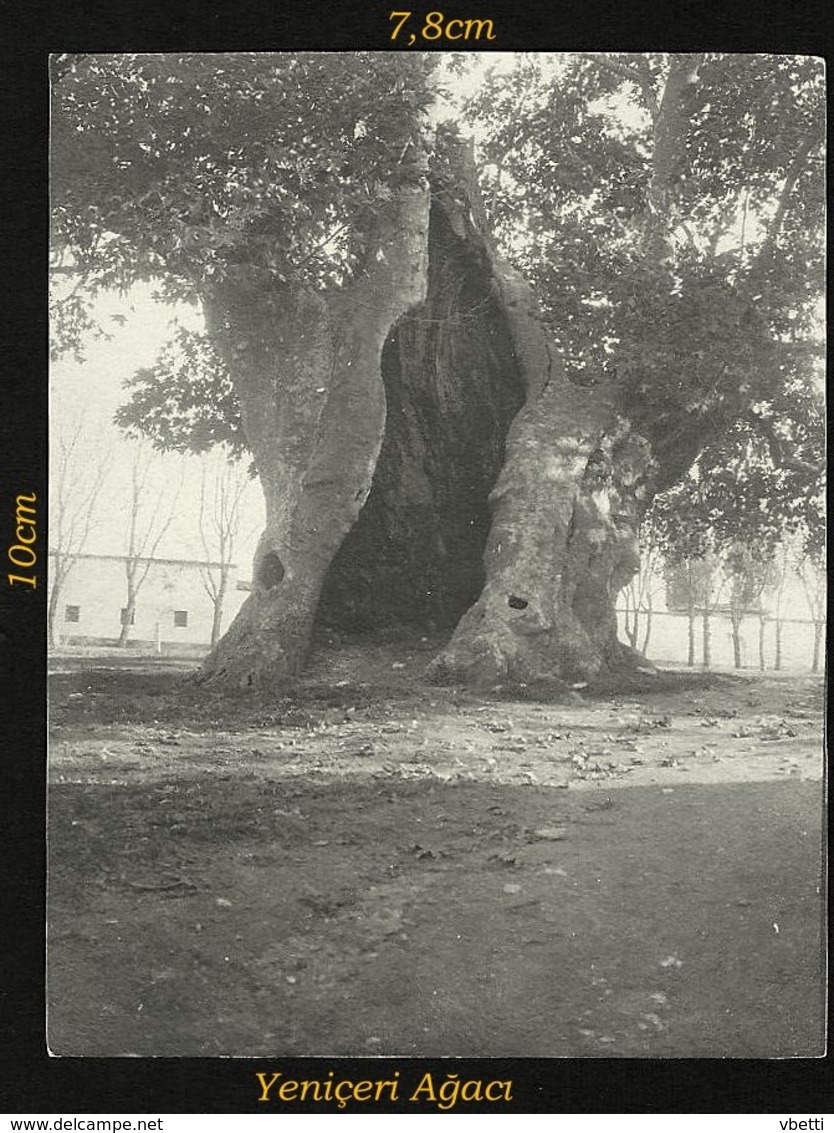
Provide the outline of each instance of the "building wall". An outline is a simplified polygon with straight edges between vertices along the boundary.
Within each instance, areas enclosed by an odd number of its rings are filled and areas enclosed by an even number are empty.
[[[155,560],[150,563],[147,576],[140,588],[129,641],[146,643],[160,641],[165,644],[206,645],[210,644],[213,606],[204,586],[201,571],[210,570],[219,582],[219,566],[183,560]],[[127,584],[124,559],[117,556],[84,555],[75,561],[61,590],[54,628],[56,643],[70,644],[87,640],[116,641],[121,633],[121,612],[127,602]],[[237,570],[232,566],[225,600],[222,630],[226,629],[247,596],[245,591],[236,588]],[[72,612],[68,607],[77,607],[78,621],[71,620]],[[176,624],[176,611],[187,624]]]

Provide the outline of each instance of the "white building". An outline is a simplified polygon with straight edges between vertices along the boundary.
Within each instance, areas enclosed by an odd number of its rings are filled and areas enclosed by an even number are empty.
[[[219,585],[221,564],[207,561],[174,559],[141,559],[139,563],[139,577],[148,569],[140,587],[129,635],[129,644],[136,646],[209,648],[215,607],[210,592],[210,580]],[[127,596],[126,560],[124,556],[83,554],[75,557],[59,593],[53,629],[55,645],[91,644],[112,645],[118,642],[126,612]],[[246,598],[250,584],[237,578],[237,566],[228,566],[228,583],[223,602],[221,632],[225,631]],[[50,589],[54,580],[54,553],[50,553]]]

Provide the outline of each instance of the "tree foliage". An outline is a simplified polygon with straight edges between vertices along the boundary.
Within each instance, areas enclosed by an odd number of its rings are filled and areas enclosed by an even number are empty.
[[[657,517],[673,541],[686,533],[690,545],[748,530],[752,539],[777,538],[782,525],[806,525],[812,540],[819,540],[823,437],[820,367],[820,302],[823,291],[824,91],[821,61],[812,58],[706,54],[694,69],[689,58],[626,54],[564,57],[527,56],[512,70],[496,74],[468,104],[467,114],[483,136],[485,202],[503,245],[535,285],[574,380],[584,385],[613,380],[633,421],[649,436],[661,465],[658,486],[675,492],[658,506]],[[668,93],[677,67],[684,80],[675,117]]]
[[[427,73],[431,67],[425,56],[304,53],[240,55],[126,55],[59,58],[54,91],[53,187],[54,233],[59,248],[71,250],[74,265],[94,287],[126,287],[138,279],[157,279],[166,298],[196,299],[213,283],[245,281],[259,287],[338,283],[361,263],[367,219],[410,174],[409,149],[415,141],[415,112],[428,105]]]
[[[650,440],[656,464],[657,523],[690,554],[706,541],[740,535],[774,541],[785,526],[809,531],[809,544],[819,544],[823,430],[820,385],[819,302],[823,285],[823,187],[824,91],[821,60],[788,56],[707,54],[689,57],[651,54],[521,55],[486,78],[458,115],[460,128],[479,137],[483,201],[501,249],[533,283],[575,384],[613,386],[635,427]],[[53,88],[53,221],[55,269],[82,278],[86,294],[153,279],[163,300],[200,301],[226,286],[291,296],[299,289],[337,290],[361,273],[371,248],[370,231],[398,188],[416,176],[410,161],[432,96],[437,56],[406,53],[57,56]],[[153,369],[138,373],[119,423],[149,434],[160,447],[201,451],[220,441],[239,453],[245,447],[232,383],[212,348],[210,326],[205,337],[179,332]],[[87,315],[77,293],[60,302],[56,325],[62,346],[77,346]],[[475,65],[466,56],[453,59],[454,82]]]
[[[84,301],[103,289],[125,290],[139,280],[152,281],[162,301],[199,302],[226,286],[291,295],[300,288],[335,289],[362,272],[373,224],[399,186],[414,179],[413,159],[421,117],[429,104],[432,57],[418,55],[323,54],[297,52],[284,54],[57,56],[53,62],[53,134],[52,171],[54,272],[83,280],[83,287],[53,301],[53,324],[57,350],[76,351],[93,324]],[[152,369],[139,372],[131,383],[131,400],[116,417],[122,427],[149,435],[159,448],[201,452],[220,442],[243,451],[239,410],[226,369],[214,349],[211,336],[179,330]]]

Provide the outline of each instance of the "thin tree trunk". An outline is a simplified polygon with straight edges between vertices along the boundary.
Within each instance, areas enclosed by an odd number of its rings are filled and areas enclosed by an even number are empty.
[[[743,668],[743,662],[740,631],[742,620],[737,614],[731,614],[731,629],[734,659],[734,666],[737,670]]]
[[[132,626],[135,617],[136,599],[135,595],[131,589],[129,589],[127,603],[123,615],[118,643],[118,647],[125,648],[128,644]]]
[[[781,671],[782,667],[782,642],[783,622],[781,618],[777,615],[775,626],[775,644],[774,671]]]
[[[687,663],[689,667],[694,667],[696,658],[695,610],[691,606],[688,611],[688,658]]]
[[[50,648],[55,648],[55,624],[63,581],[60,576],[60,571],[56,570],[55,575],[50,593],[48,607],[48,644]]]
[[[630,587],[624,589],[626,606],[625,611],[624,626],[627,636],[632,648],[637,648],[638,632],[638,614],[635,601],[633,603]]]
[[[709,610],[705,606],[702,616],[703,641],[702,646],[703,650],[702,657],[703,657],[702,664],[704,669],[709,669],[711,666],[711,629],[710,614]]]
[[[815,619],[814,626],[813,649],[811,672],[815,673],[819,671],[821,647],[824,623]]]
[[[653,622],[653,610],[651,605],[649,605],[646,611],[646,617],[645,630],[641,652],[645,656],[647,657]]]
[[[137,580],[137,563],[131,559],[125,561],[127,588],[127,598],[122,619],[120,633],[118,641],[118,647],[123,648],[127,646],[135,614],[138,593]]]
[[[766,668],[765,647],[765,641],[767,618],[760,617],[759,622],[758,645],[759,670],[763,672]]]
[[[213,600],[213,614],[211,634],[211,644],[213,648],[220,639],[221,634],[224,605],[228,585],[229,567],[225,563],[221,568],[219,585]]]

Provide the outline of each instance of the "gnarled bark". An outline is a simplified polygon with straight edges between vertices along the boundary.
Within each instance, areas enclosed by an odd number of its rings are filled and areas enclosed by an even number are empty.
[[[438,680],[459,680],[478,685],[507,681],[553,687],[586,680],[627,655],[626,647],[618,644],[614,597],[637,569],[636,529],[648,490],[649,452],[647,443],[634,434],[605,387],[578,388],[567,380],[546,333],[530,290],[506,265],[494,260],[494,281],[502,296],[518,366],[527,386],[527,400],[509,430],[504,467],[490,496],[493,518],[485,550],[486,583],[479,599],[459,622],[450,642],[430,666],[429,675]]]
[[[202,678],[246,685],[271,684],[298,674],[315,620],[353,630],[397,621],[427,628],[456,627],[449,643],[430,666],[429,677],[483,685],[510,681],[564,687],[627,659],[646,664],[617,640],[614,597],[638,567],[635,530],[652,491],[649,444],[633,431],[608,386],[578,387],[567,380],[529,286],[496,254],[485,235],[471,171],[455,183],[435,182],[430,213],[428,192],[402,200],[385,243],[386,282],[368,279],[338,296],[217,296],[212,331],[232,363],[246,431],[264,488],[268,523],[255,557],[252,595],[203,668]]]
[[[624,662],[647,663],[617,641],[614,597],[638,567],[636,529],[651,492],[649,447],[617,410],[615,395],[606,387],[579,388],[567,380],[529,287],[510,267],[497,258],[480,225],[471,181],[465,196],[435,190],[430,228],[428,297],[399,323],[386,346],[389,411],[386,436],[368,503],[334,561],[324,591],[320,615],[327,625],[360,630],[398,620],[431,628],[456,626],[451,641],[428,669],[431,678],[487,685],[508,680],[540,685],[585,680],[605,667]]]
[[[302,290],[269,294],[246,288],[218,290],[206,306],[213,339],[225,355],[240,403],[243,423],[265,496],[267,522],[254,559],[252,592],[228,631],[204,663],[199,679],[249,687],[270,685],[297,674],[305,656],[324,578],[332,559],[368,496],[385,428],[386,404],[380,367],[383,345],[393,323],[425,295],[429,191],[425,178],[401,191],[381,214],[369,242],[369,267],[355,284],[331,295]]]

